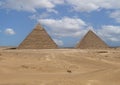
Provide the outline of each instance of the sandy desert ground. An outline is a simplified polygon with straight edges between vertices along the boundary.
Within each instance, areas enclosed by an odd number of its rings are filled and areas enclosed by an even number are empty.
[[[115,49],[97,50],[92,50],[72,49],[54,49],[28,50],[13,50],[1,48],[0,51],[0,85],[120,85],[120,49]]]

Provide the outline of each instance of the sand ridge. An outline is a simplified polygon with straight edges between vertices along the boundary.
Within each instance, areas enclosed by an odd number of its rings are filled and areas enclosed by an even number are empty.
[[[116,49],[94,50],[90,50],[72,49],[43,49],[39,50],[33,49],[29,50],[24,49],[20,50],[6,50],[0,49],[0,85],[120,85],[120,50],[118,49],[114,50]]]

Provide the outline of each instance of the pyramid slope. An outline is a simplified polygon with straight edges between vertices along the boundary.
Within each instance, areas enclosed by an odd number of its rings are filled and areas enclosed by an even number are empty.
[[[45,30],[44,27],[43,29],[39,23],[35,28],[23,41],[18,47],[18,49],[52,49],[57,48],[57,45],[56,44],[51,38]]]
[[[89,49],[95,49],[108,48],[108,45],[96,35],[93,31],[89,30],[88,32],[83,38],[80,42],[79,44],[78,42],[78,46],[77,44],[76,48]]]

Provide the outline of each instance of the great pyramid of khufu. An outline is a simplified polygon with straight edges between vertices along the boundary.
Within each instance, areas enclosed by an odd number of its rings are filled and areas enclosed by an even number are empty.
[[[37,24],[37,25],[33,30],[23,41],[18,47],[18,49],[53,49],[57,48],[57,45],[56,44],[51,38],[43,27],[39,24]]]
[[[87,49],[97,49],[108,48],[108,45],[99,37],[91,30],[89,30],[85,36],[83,38],[76,46],[76,48]]]

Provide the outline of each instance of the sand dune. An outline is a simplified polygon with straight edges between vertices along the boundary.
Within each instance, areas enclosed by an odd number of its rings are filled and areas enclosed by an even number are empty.
[[[0,49],[0,85],[120,85],[120,50],[118,49],[114,50],[116,49],[96,50],[90,50],[70,49],[59,49],[55,50],[51,49],[35,50],[6,50]]]

